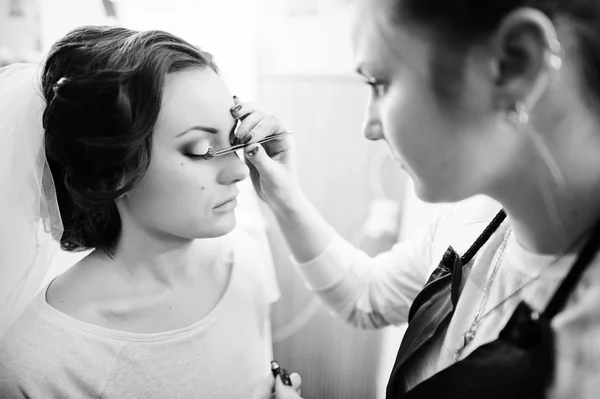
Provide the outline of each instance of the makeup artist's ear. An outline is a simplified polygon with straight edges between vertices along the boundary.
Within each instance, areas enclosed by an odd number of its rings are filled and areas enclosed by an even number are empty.
[[[492,57],[489,72],[495,84],[496,104],[505,109],[518,103],[524,103],[529,109],[533,108],[547,87],[549,70],[560,68],[560,47],[553,22],[542,12],[536,9],[528,8],[521,8],[512,12],[505,17],[497,29],[492,39]]]

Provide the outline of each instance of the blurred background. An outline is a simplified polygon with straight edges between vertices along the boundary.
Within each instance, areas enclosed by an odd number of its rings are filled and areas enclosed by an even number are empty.
[[[233,93],[245,101],[256,101],[281,119],[287,128],[295,131],[298,145],[299,177],[306,193],[325,217],[344,237],[373,255],[386,250],[418,228],[434,206],[425,204],[416,199],[411,183],[390,158],[385,144],[368,142],[362,136],[363,117],[368,97],[368,88],[354,72],[349,33],[349,0],[0,0],[0,67],[15,62],[40,62],[53,42],[73,28],[85,24],[119,25],[134,29],[159,29],[169,31],[214,54],[223,76]],[[282,296],[273,309],[272,329],[275,357],[286,369],[299,372],[303,378],[303,396],[310,398],[346,399],[383,398],[386,384],[404,330],[403,326],[391,327],[378,331],[360,331],[333,317],[316,297],[307,290],[291,264],[288,250],[278,231],[272,227],[268,231]],[[69,254],[61,252],[54,258],[46,283],[86,254]],[[256,212],[248,207],[239,212]]]

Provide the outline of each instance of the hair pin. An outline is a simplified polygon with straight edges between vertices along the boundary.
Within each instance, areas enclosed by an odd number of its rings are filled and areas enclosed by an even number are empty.
[[[55,98],[56,97],[58,97],[58,91],[60,88],[61,87],[68,82],[68,79],[65,77],[61,77],[53,86],[53,90]]]

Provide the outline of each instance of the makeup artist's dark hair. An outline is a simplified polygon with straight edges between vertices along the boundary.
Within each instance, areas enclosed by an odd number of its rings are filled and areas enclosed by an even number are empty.
[[[85,26],[72,31],[53,45],[45,63],[42,78],[42,88],[46,103],[43,119],[46,155],[55,184],[64,231],[61,241],[63,249],[73,251],[96,248],[112,255],[121,227],[121,221],[114,201],[134,186],[143,176],[149,167],[153,132],[161,105],[162,91],[166,74],[196,68],[217,70],[211,55],[168,33],[160,31],[147,31],[139,32],[117,27]]]
[[[468,46],[474,42],[486,37],[494,31],[506,15],[520,7],[531,7],[540,10],[553,20],[561,18],[568,22],[577,36],[580,53],[583,77],[582,86],[587,88],[593,102],[597,104],[600,98],[600,1],[596,0],[441,0],[391,0],[395,7],[394,13],[397,23],[416,22],[430,28],[442,38],[449,39],[453,44],[460,43]]]

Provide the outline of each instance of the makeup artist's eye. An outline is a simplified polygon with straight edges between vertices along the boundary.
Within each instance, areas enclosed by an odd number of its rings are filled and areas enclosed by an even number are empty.
[[[195,145],[185,149],[184,154],[187,157],[194,160],[210,160],[214,158],[214,151],[209,145],[207,141],[201,141]]]
[[[377,98],[379,98],[386,94],[388,88],[388,84],[380,81],[374,78],[369,78],[366,82],[371,88],[372,95]]]

